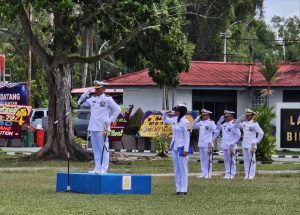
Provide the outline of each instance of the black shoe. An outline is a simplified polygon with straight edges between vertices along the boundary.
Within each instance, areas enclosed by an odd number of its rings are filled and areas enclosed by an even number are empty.
[[[173,195],[182,195],[182,192],[175,192],[177,193]]]
[[[187,192],[182,192],[181,196],[182,195],[187,195]]]

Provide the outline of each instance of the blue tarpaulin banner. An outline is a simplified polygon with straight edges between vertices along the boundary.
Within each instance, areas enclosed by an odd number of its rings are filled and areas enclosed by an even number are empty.
[[[0,83],[0,104],[13,105],[27,105],[27,98],[28,94],[27,83]]]

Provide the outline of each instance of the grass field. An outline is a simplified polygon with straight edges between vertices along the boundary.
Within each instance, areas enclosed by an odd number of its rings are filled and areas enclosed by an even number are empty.
[[[0,214],[124,214],[300,214],[300,174],[263,175],[259,175],[252,181],[244,180],[241,172],[235,180],[225,180],[220,175],[208,180],[201,180],[194,177],[189,177],[189,191],[187,196],[174,196],[174,177],[154,177],[152,182],[153,194],[149,195],[92,195],[69,193],[55,193],[55,187],[56,175],[57,171],[66,170],[66,162],[60,161],[50,161],[29,162],[17,161],[14,156],[5,156],[3,153],[0,157]],[[131,165],[111,165],[111,172],[148,173],[172,173],[171,159],[154,161],[144,159],[134,161]],[[300,170],[300,163],[272,163],[274,164],[258,165],[258,169],[265,170],[285,170],[289,169]],[[92,168],[93,164],[84,162],[71,162],[71,171],[86,171]],[[199,163],[195,160],[190,161],[190,172],[199,173]],[[217,171],[224,171],[223,164],[215,164],[213,168]],[[242,164],[237,168],[242,171]],[[40,170],[37,168],[46,168]]]

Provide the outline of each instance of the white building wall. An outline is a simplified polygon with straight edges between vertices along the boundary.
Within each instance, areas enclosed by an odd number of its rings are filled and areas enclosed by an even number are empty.
[[[278,102],[283,102],[283,90],[281,89],[276,89],[272,92],[274,93],[270,96],[269,103],[270,107],[274,107],[273,111],[276,112],[276,107]]]
[[[245,107],[246,108],[250,107],[251,102],[249,102],[250,98],[249,95],[249,91],[245,90],[241,91],[237,91],[237,112],[236,116],[237,118],[243,114],[244,114]]]
[[[162,108],[162,89],[161,89],[157,87],[145,88],[141,87],[139,88],[124,88],[123,95],[123,104],[128,105],[134,105],[133,113],[139,108],[141,108],[143,112],[150,110],[161,110]]]
[[[123,104],[128,105],[134,105],[133,113],[139,108],[141,108],[144,112],[150,110],[154,110],[158,111],[162,109],[162,89],[157,87],[145,88],[140,87],[142,88],[124,88],[123,95]],[[172,109],[172,107],[180,103],[185,103],[190,111],[192,107],[192,90],[188,89],[176,89],[174,92],[174,103],[173,105],[172,92],[170,89],[169,94],[169,108]]]
[[[192,108],[192,90],[190,89],[177,89],[175,95],[175,106],[176,104],[185,103],[187,106],[188,110],[191,110]]]

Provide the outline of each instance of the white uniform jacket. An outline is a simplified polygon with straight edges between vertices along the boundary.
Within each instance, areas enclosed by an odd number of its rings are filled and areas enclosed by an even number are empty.
[[[192,128],[195,129],[199,129],[199,134],[198,147],[208,147],[209,143],[211,143],[213,144],[217,137],[219,133],[219,130],[216,129],[216,125],[214,121],[209,119],[207,120],[200,120],[199,122],[199,117],[198,117],[194,120]]]
[[[224,149],[230,149],[231,144],[235,149],[237,146],[237,142],[239,141],[241,134],[240,130],[237,128],[233,122],[233,119],[232,121],[226,122],[220,125],[218,125],[218,129],[223,131],[222,132],[221,147]]]
[[[163,114],[162,120],[167,124],[171,124],[173,133],[171,143],[170,148],[174,150],[177,150],[177,146],[178,147],[184,146],[184,151],[187,152],[188,152],[189,145],[190,139],[190,134],[188,130],[190,125],[190,123],[186,118],[185,116],[182,117],[178,123],[177,122],[178,117],[176,116],[172,118],[167,117],[167,114]]]
[[[243,129],[243,140],[242,142],[243,148],[251,148],[251,144],[255,144],[255,148],[256,147],[258,143],[262,140],[264,133],[257,122],[253,120],[249,120],[251,121],[244,121],[240,123],[237,124],[237,127],[241,129]]]
[[[102,131],[106,129],[110,129],[106,126],[109,126],[111,122],[114,122],[120,113],[121,112],[121,108],[117,105],[111,97],[104,94],[100,95],[102,96],[93,96],[89,98],[84,102],[80,105],[86,106],[90,106],[91,108],[91,113],[88,127],[88,131]],[[83,100],[84,95],[82,95],[79,100],[79,102]]]

